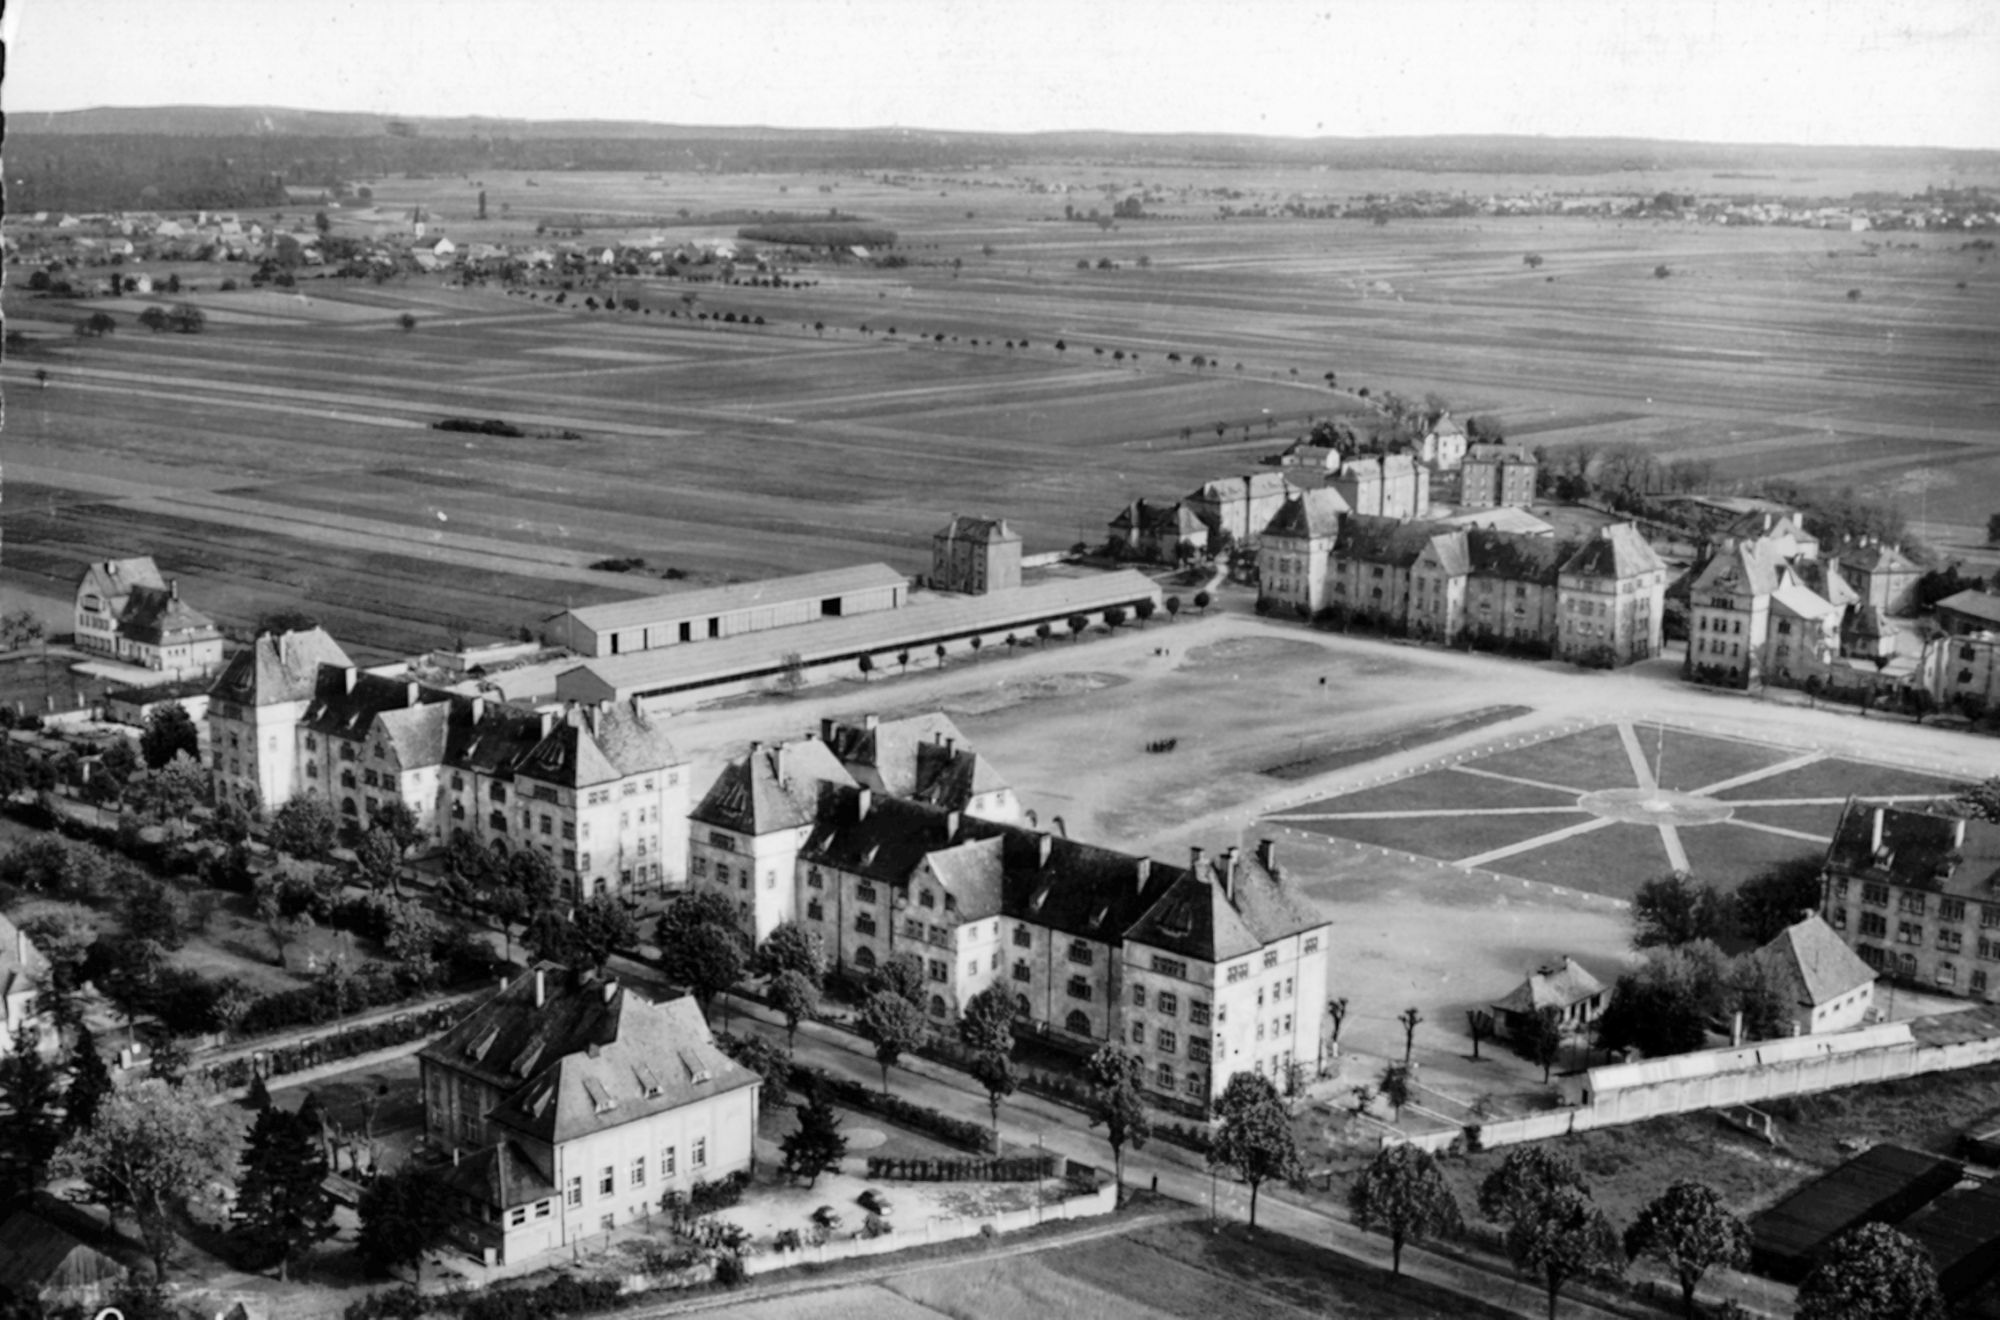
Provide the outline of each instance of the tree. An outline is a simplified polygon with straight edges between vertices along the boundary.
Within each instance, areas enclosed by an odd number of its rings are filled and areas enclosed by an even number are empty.
[[[882,1070],[884,1093],[888,1093],[888,1072],[903,1055],[918,1048],[926,1038],[929,1028],[922,1010],[907,998],[888,989],[877,989],[867,998],[857,1023],[860,1033],[874,1045],[876,1059]]]
[[[786,971],[795,971],[806,977],[815,989],[822,984],[828,967],[828,957],[823,936],[816,932],[809,932],[795,921],[785,921],[776,926],[757,950],[751,965],[751,974],[772,979]]]
[[[1635,948],[1678,947],[1699,940],[1712,940],[1726,934],[1726,905],[1714,887],[1696,884],[1686,872],[1678,871],[1644,882],[1632,899],[1633,943]]]
[[[1496,1024],[1492,1013],[1485,1010],[1467,1010],[1467,1016],[1473,1047],[1473,1058],[1476,1062],[1480,1057],[1480,1044],[1482,1040],[1493,1036]]]
[[[995,1150],[999,1150],[1000,1138],[998,1123],[998,1114],[1001,1103],[1016,1091],[1018,1083],[1015,1066],[1008,1054],[997,1051],[983,1051],[974,1056],[969,1071],[986,1092],[993,1125]]]
[[[1122,1189],[1122,1155],[1127,1144],[1134,1150],[1142,1150],[1151,1134],[1151,1123],[1143,1101],[1143,1060],[1107,1044],[1094,1053],[1085,1066],[1085,1074],[1091,1085],[1088,1107],[1090,1127],[1104,1126],[1114,1158],[1115,1184]]]
[[[420,1282],[422,1255],[447,1241],[454,1219],[449,1192],[433,1172],[407,1164],[393,1173],[378,1178],[363,1192],[357,1209],[361,1220],[356,1249],[373,1269],[385,1273],[403,1265],[416,1264]]]
[[[1156,605],[1152,598],[1148,597],[1137,601],[1133,607],[1133,613],[1142,628],[1146,622],[1152,618],[1156,611]]]
[[[127,930],[145,932],[147,938],[168,952],[180,949],[186,942],[189,917],[186,900],[179,891],[149,875],[134,873],[120,895],[120,907]]]
[[[1051,637],[1053,630],[1047,621],[1037,624],[1034,632],[1040,646],[1045,647],[1047,641]]]
[[[301,938],[315,927],[316,922],[308,910],[290,910],[286,901],[286,879],[275,873],[257,877],[253,896],[257,915],[265,924],[276,946],[276,963],[281,967],[286,966],[286,953],[290,944]]]
[[[1560,1058],[1563,1039],[1562,1012],[1552,1006],[1544,1006],[1525,1019],[1516,1039],[1517,1051],[1531,1062],[1543,1067],[1543,1080],[1545,1084],[1549,1081],[1554,1066]]]
[[[908,665],[910,661],[910,652],[906,649],[902,649],[896,657],[902,672],[906,675]]]
[[[1567,1157],[1552,1147],[1538,1144],[1515,1146],[1509,1150],[1501,1165],[1482,1181],[1478,1194],[1478,1206],[1483,1217],[1506,1227],[1524,1218],[1532,1218],[1554,1192],[1565,1187],[1588,1192],[1580,1174]]]
[[[576,959],[594,971],[602,971],[612,953],[633,949],[639,941],[639,930],[629,911],[614,894],[597,894],[575,906],[571,917],[574,933],[573,953]]]
[[[870,977],[868,987],[870,991],[892,993],[921,1008],[926,997],[926,979],[923,959],[914,953],[905,951],[884,960]]]
[[[171,821],[181,826],[184,833],[187,816],[209,795],[209,778],[196,759],[184,752],[178,754],[165,765],[155,770],[135,785],[137,801],[144,811],[164,823]]]
[[[22,609],[0,617],[0,650],[10,650],[24,649],[43,639],[46,635],[45,625],[31,610]]]
[[[1634,1048],[1655,1057],[1699,1049],[1706,1043],[1708,1021],[1722,1016],[1728,1005],[1727,960],[1711,941],[1701,940],[1677,947],[1651,949],[1639,967],[1620,976],[1613,989],[1610,1004],[1597,1023],[1599,1045],[1609,1049]]]
[[[1065,622],[1066,626],[1072,634],[1073,642],[1080,639],[1081,634],[1088,628],[1088,620],[1086,616],[1079,614],[1069,615]]]
[[[762,1107],[768,1111],[787,1104],[793,1064],[790,1051],[759,1035],[725,1037],[725,1050],[734,1061],[762,1078],[759,1095]]]
[[[1192,603],[1197,611],[1205,614],[1212,601],[1212,597],[1208,591],[1202,590],[1195,593]]]
[[[167,329],[170,323],[169,315],[165,308],[155,305],[144,309],[138,316],[139,322],[155,334]]]
[[[335,1201],[323,1186],[329,1169],[318,1124],[306,1116],[268,1106],[260,1109],[243,1152],[232,1218],[258,1258],[277,1264],[280,1280],[288,1279],[290,1266],[338,1230],[333,1221]]]
[[[1771,1040],[1791,1035],[1794,1008],[1788,989],[1788,980],[1776,972],[1771,963],[1752,952],[1734,959],[1730,966],[1729,989],[1736,1012],[1741,1015],[1742,1037],[1745,1041]]]
[[[1251,1189],[1249,1226],[1255,1228],[1257,1201],[1262,1184],[1272,1179],[1295,1180],[1301,1176],[1301,1162],[1289,1117],[1273,1084],[1260,1073],[1238,1072],[1232,1075],[1215,1109],[1220,1120],[1208,1158],[1211,1165],[1231,1167]]]
[[[66,1137],[89,1128],[106,1098],[112,1094],[114,1088],[110,1073],[91,1032],[80,1026],[69,1058],[69,1082],[64,1094],[64,1132]]]
[[[1761,947],[1810,912],[1816,912],[1820,907],[1822,856],[1809,852],[1791,860],[1775,863],[1743,882],[1735,894],[1731,905],[1735,932],[1742,939]]]
[[[102,311],[93,313],[76,327],[77,337],[101,337],[115,332],[117,323],[111,315]]]
[[[105,1096],[88,1128],[69,1137],[55,1155],[51,1168],[60,1176],[82,1179],[94,1199],[112,1212],[129,1212],[135,1219],[158,1278],[163,1278],[176,1241],[172,1215],[225,1176],[232,1145],[234,1120],[226,1108],[209,1106],[202,1091],[148,1079]]]
[[[1738,1267],[1748,1259],[1750,1243],[1749,1231],[1742,1220],[1728,1210],[1717,1191],[1700,1182],[1678,1181],[1645,1205],[1624,1234],[1624,1249],[1628,1260],[1647,1255],[1668,1264],[1681,1288],[1685,1318],[1696,1320],[1695,1290],[1705,1273],[1713,1267]]]
[[[858,667],[866,683],[875,668],[875,662],[871,656],[863,655],[858,659]]]
[[[819,989],[815,982],[804,973],[794,968],[786,968],[771,979],[766,988],[766,995],[771,1007],[783,1016],[787,1028],[788,1046],[795,1044],[796,1032],[801,1022],[816,1015],[819,1003]]]
[[[1400,1261],[1405,1242],[1457,1234],[1463,1227],[1462,1213],[1434,1156],[1418,1147],[1405,1143],[1383,1148],[1350,1188],[1349,1206],[1358,1227],[1388,1236],[1392,1246],[1392,1276],[1400,1276]]]
[[[974,1054],[988,1053],[1011,1054],[1015,1043],[1012,1029],[1016,1014],[1015,1006],[1006,994],[996,987],[989,987],[976,993],[967,1001],[958,1023],[959,1040]]]
[[[206,326],[206,315],[200,308],[188,303],[182,303],[175,306],[169,313],[170,322],[176,331],[186,334],[200,333]]]
[[[1403,1062],[1406,1068],[1410,1062],[1413,1051],[1414,1031],[1425,1020],[1418,1009],[1412,1005],[1398,1016],[1398,1022],[1402,1026],[1405,1036],[1405,1054]]]
[[[815,1186],[818,1176],[830,1170],[837,1170],[847,1151],[847,1141],[840,1131],[840,1119],[821,1087],[816,1086],[811,1089],[806,1103],[798,1112],[799,1127],[781,1140],[780,1147],[784,1157],[782,1167],[789,1179],[805,1178],[809,1188]]]
[[[1103,618],[1107,629],[1114,630],[1124,625],[1129,615],[1123,606],[1113,606],[1106,609],[1103,613]]]
[[[1990,514],[1986,527],[1986,544],[1991,545],[2000,544],[2000,513]]]
[[[1529,253],[1523,257],[1524,264],[1531,270],[1538,269],[1544,262],[1543,257],[1537,253]]]
[[[401,868],[402,852],[389,832],[372,826],[364,832],[354,849],[357,875],[363,884],[371,890],[378,891],[394,886]]]
[[[37,1033],[29,1026],[17,1031],[12,1049],[0,1062],[0,1204],[10,1203],[39,1189],[47,1179],[49,1164],[65,1137],[61,1093],[55,1068],[41,1052]]]
[[[1940,1320],[1944,1313],[1935,1267],[1922,1247],[1887,1224],[1869,1223],[1837,1237],[1797,1290],[1798,1320]]]
[[[300,795],[290,799],[273,814],[267,834],[267,841],[274,849],[305,861],[321,861],[330,856],[338,836],[338,821],[326,798],[317,795]]]
[[[1401,1109],[1409,1102],[1412,1092],[1412,1081],[1410,1067],[1407,1063],[1401,1064],[1390,1062],[1385,1068],[1377,1084],[1378,1093],[1392,1105],[1395,1115],[1399,1120]]]
[[[1585,1191],[1569,1186],[1555,1188],[1540,1206],[1538,1213],[1518,1219],[1506,1234],[1507,1253],[1521,1272],[1539,1275],[1547,1295],[1549,1320],[1556,1320],[1560,1291],[1569,1281],[1583,1274],[1612,1275],[1622,1272],[1624,1261],[1617,1235],[1610,1222]]]
[[[1169,617],[1170,622],[1176,619],[1182,608],[1181,598],[1177,595],[1169,595],[1164,602],[1164,607]]]

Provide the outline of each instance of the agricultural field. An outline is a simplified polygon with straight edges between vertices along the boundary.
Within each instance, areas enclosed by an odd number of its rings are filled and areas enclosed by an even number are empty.
[[[1914,807],[1950,794],[1956,781],[1939,775],[1758,740],[1698,733],[1660,723],[1618,721],[1528,742],[1505,742],[1458,756],[1453,763],[1381,785],[1286,808],[1269,818],[1290,828],[1442,859],[1469,870],[1483,870],[1627,901],[1643,881],[1671,870],[1687,871],[1726,890],[1771,865],[1825,849],[1847,796]]]
[[[1180,495],[1206,478],[1246,471],[1317,417],[1366,407],[1350,390],[1437,391],[1460,413],[1491,413],[1532,443],[1640,441],[1664,456],[1712,457],[1726,476],[1776,472],[1898,494],[1935,544],[1979,552],[1995,448],[1990,344],[2000,323],[1995,271],[1949,234],[1872,235],[1553,217],[1392,222],[1219,218],[1208,177],[1164,170],[1162,217],[1100,226],[1061,219],[1062,200],[1001,176],[950,180],[853,176],[563,175],[375,180],[374,207],[334,211],[335,233],[356,237],[398,225],[418,205],[459,242],[604,242],[658,237],[664,245],[731,237],[749,211],[839,209],[897,231],[905,267],[801,261],[780,288],[638,276],[590,291],[638,301],[641,311],[582,311],[585,290],[450,288],[436,275],[372,283],[305,279],[295,291],[215,291],[227,267],[178,267],[210,319],[202,335],[146,334],[134,320],[147,297],[70,304],[33,300],[12,280],[3,306],[30,341],[6,361],[9,455],[0,582],[11,595],[63,598],[86,560],[152,552],[192,599],[238,628],[277,607],[304,606],[366,657],[510,636],[569,606],[673,587],[657,574],[674,567],[694,585],[873,559],[922,572],[931,531],[954,511],[1004,513],[1035,552],[1092,540],[1130,497]],[[1382,183],[1269,169],[1225,181],[1260,201]],[[428,430],[446,415],[505,418],[530,433],[519,439]],[[107,308],[122,328],[101,340],[76,341],[69,324]],[[587,566],[612,555],[644,557],[644,574],[610,575]],[[1092,190],[1120,179],[1082,166],[1057,182]],[[493,219],[472,219],[474,186],[486,187]]]

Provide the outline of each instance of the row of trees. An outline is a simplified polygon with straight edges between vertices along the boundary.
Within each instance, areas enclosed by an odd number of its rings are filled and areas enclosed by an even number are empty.
[[[1621,1235],[1594,1201],[1588,1184],[1570,1161],[1550,1146],[1517,1146],[1478,1187],[1479,1214],[1503,1228],[1505,1249],[1517,1268],[1537,1278],[1545,1292],[1550,1320],[1554,1320],[1562,1289],[1580,1277],[1617,1277],[1631,1260],[1648,1257],[1666,1266],[1681,1291],[1683,1315],[1695,1320],[1697,1287],[1712,1269],[1741,1267],[1749,1259],[1750,1231],[1713,1188],[1696,1181],[1677,1181],[1645,1205]],[[1937,1320],[1943,1312],[1934,1268],[1920,1246],[1884,1224],[1869,1224],[1836,1240],[1797,1293],[1800,1320]],[[1390,1239],[1393,1273],[1399,1275],[1404,1246],[1462,1232],[1464,1214],[1437,1159],[1414,1145],[1385,1147],[1349,1189],[1349,1206],[1358,1225]]]

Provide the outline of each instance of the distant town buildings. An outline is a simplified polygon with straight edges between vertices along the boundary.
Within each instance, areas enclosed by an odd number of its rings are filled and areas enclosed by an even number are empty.
[[[181,599],[177,581],[163,580],[152,557],[94,562],[86,571],[76,590],[74,612],[76,646],[127,663],[177,676],[213,672],[223,661],[223,637],[211,619]]]

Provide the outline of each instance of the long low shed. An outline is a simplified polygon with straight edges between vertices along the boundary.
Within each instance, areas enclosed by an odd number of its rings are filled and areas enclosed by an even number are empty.
[[[600,657],[629,655],[693,642],[706,642],[828,618],[842,618],[901,608],[907,601],[909,584],[907,576],[880,562],[818,572],[690,591],[668,593],[571,609],[552,619],[551,638],[582,655]]]
[[[1773,1278],[1796,1283],[1809,1273],[1823,1247],[1843,1233],[1868,1222],[1896,1224],[1951,1189],[1963,1175],[1963,1166],[1957,1162],[1893,1144],[1882,1142],[1820,1177],[1760,1214],[1752,1221],[1752,1268]]]
[[[1920,1216],[1904,1224],[1902,1230],[1928,1252],[1938,1271],[1940,1286],[1948,1306],[1956,1305],[2000,1274],[2000,1181],[1989,1181],[1972,1188],[1952,1191]]]
[[[902,650],[929,654],[938,644],[1000,642],[1010,633],[1029,641],[1037,624],[1047,623],[1060,632],[1069,616],[1084,615],[1098,622],[1105,610],[1159,601],[1159,588],[1150,578],[1129,569],[1087,577],[1049,581],[986,595],[921,598],[891,614],[825,620],[776,632],[737,637],[697,647],[676,648],[586,661],[556,677],[557,697],[587,702],[641,700],[655,707],[681,705],[768,687],[795,671],[804,678],[857,674],[861,657],[871,657],[878,668],[887,669]]]

